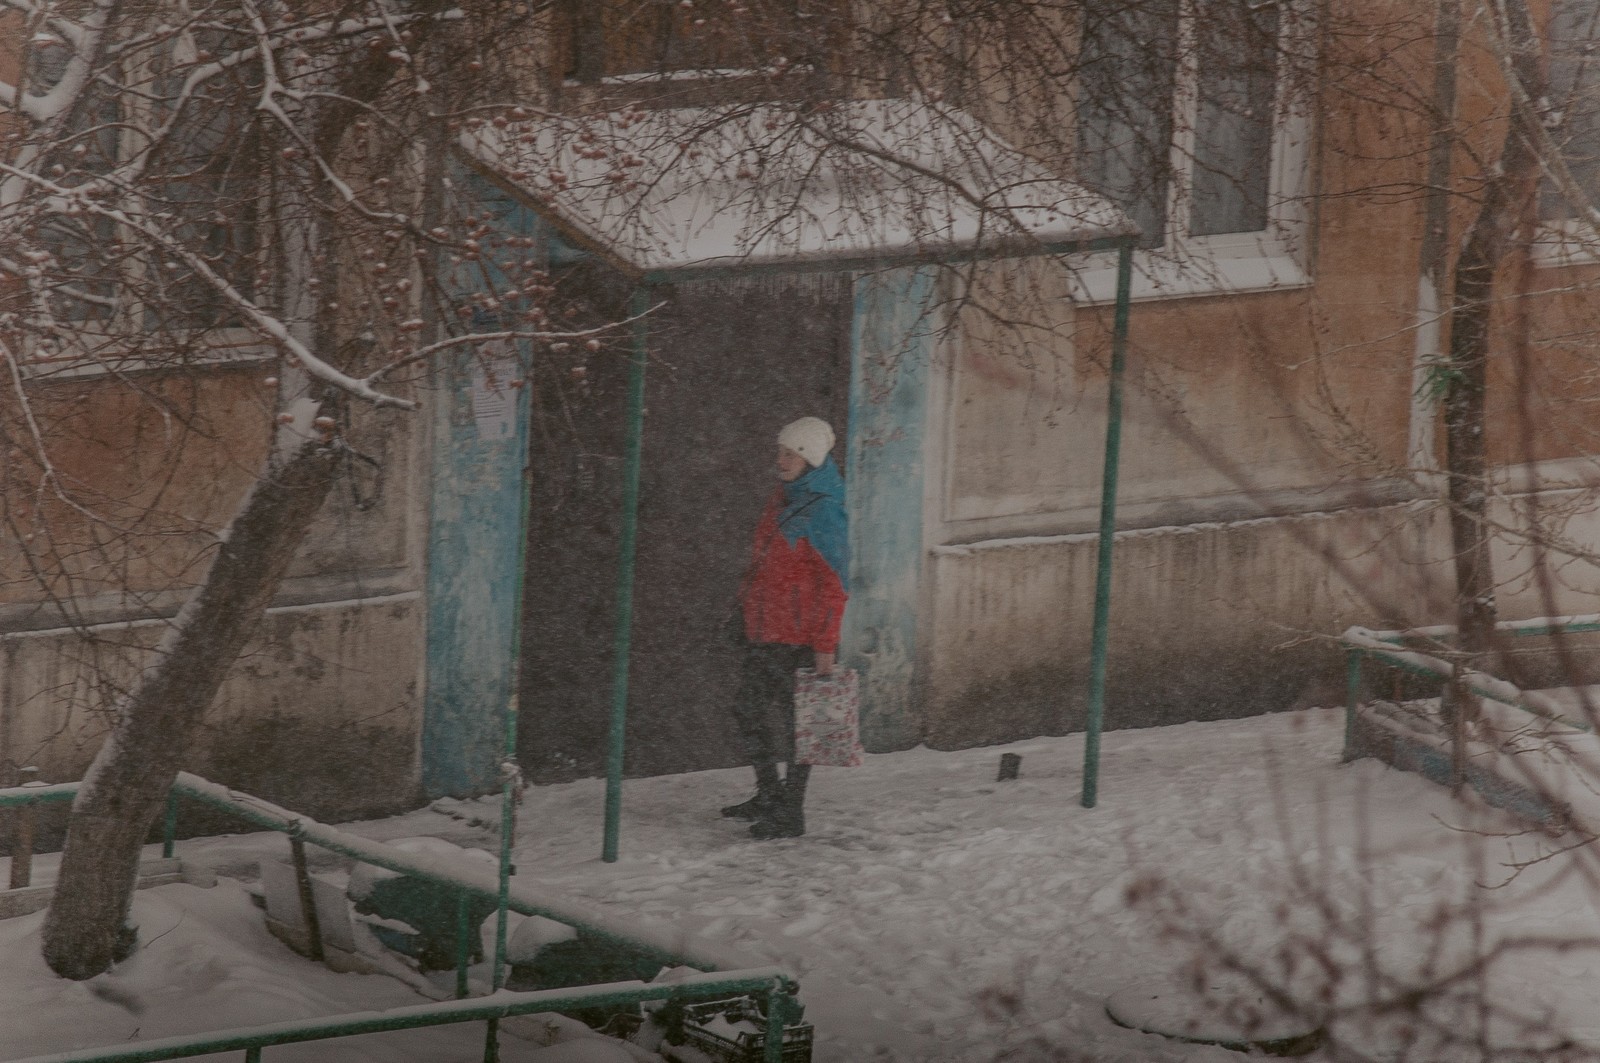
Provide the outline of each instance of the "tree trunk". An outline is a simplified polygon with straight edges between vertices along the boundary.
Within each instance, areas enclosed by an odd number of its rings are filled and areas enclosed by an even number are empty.
[[[118,702],[115,726],[92,764],[72,810],[58,884],[45,922],[43,952],[48,965],[61,976],[82,980],[106,970],[133,942],[124,929],[135,888],[139,851],[216,692],[276,593],[284,573],[337,476],[336,443],[322,443],[314,423],[321,402],[305,396],[325,392],[288,359],[278,397],[290,423],[280,424],[262,476],[241,504],[200,586],[173,622],[136,687]],[[348,134],[397,81],[415,76],[411,64],[397,65],[388,47],[368,48],[336,65],[315,64],[294,93],[280,91],[274,99],[279,122],[267,121],[262,128],[273,168],[266,261],[275,266],[276,314],[296,341],[310,351],[339,351],[337,303],[321,299],[313,282],[346,217],[318,196]],[[427,40],[457,23],[441,15],[457,6],[452,0],[421,0],[407,6],[404,38],[419,57]],[[294,11],[296,4],[267,4],[275,16]],[[287,53],[294,51],[286,37],[276,44]],[[363,232],[359,217],[351,235]]]
[[[1450,336],[1444,404],[1446,436],[1445,464],[1456,580],[1457,623],[1462,667],[1480,668],[1493,648],[1496,618],[1488,509],[1489,493],[1485,407],[1495,276],[1508,254],[1526,245],[1539,170],[1537,118],[1529,102],[1543,98],[1538,48],[1525,7],[1519,0],[1510,0],[1503,6],[1507,68],[1523,92],[1511,91],[1512,103],[1499,166],[1484,183],[1481,203],[1458,256],[1449,318]]]
[[[201,586],[178,615],[139,682],[118,707],[117,722],[91,766],[72,810],[57,888],[44,925],[43,957],[57,974],[76,980],[101,974],[133,946],[132,929],[124,930],[134,891],[141,848],[190,749],[196,728],[247,639],[255,631],[312,519],[329,492],[337,468],[331,451],[313,440],[293,439],[287,458],[269,459],[264,475],[247,496],[221,544]]]

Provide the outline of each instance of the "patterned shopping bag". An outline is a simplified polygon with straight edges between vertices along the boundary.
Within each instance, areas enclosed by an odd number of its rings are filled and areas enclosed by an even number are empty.
[[[858,673],[853,669],[837,669],[828,676],[818,675],[813,669],[803,668],[796,672],[795,709],[795,763],[834,766],[858,766],[862,764],[864,751],[860,741]]]

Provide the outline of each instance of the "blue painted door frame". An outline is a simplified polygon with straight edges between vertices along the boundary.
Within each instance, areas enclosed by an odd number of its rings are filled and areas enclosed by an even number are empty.
[[[508,388],[513,365],[529,356],[527,350],[506,346],[501,372],[477,350],[437,366],[431,402],[433,439],[427,555],[426,687],[422,726],[422,785],[427,797],[482,794],[498,788],[508,710],[513,712],[521,598],[523,472],[527,454],[527,388]],[[481,180],[458,170],[455,188],[473,200],[471,212],[488,217],[499,234],[540,238],[538,218]],[[487,254],[483,262],[464,264],[453,279],[454,295],[463,296],[501,280]],[[477,332],[499,327],[490,316],[475,321]]]
[[[885,751],[914,745],[922,739],[921,713],[915,702],[918,622],[923,545],[924,471],[927,395],[936,328],[935,275],[930,267],[905,267],[857,276],[853,296],[850,420],[847,453],[847,498],[851,521],[851,585],[842,638],[844,663],[862,672],[862,737],[868,750]]]

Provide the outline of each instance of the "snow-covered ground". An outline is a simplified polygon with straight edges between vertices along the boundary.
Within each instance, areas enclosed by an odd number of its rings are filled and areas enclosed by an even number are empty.
[[[1114,1025],[1104,1012],[1107,997],[1133,984],[1195,977],[1218,986],[1230,959],[1311,1008],[1358,1007],[1331,1026],[1336,1043],[1312,1058],[1480,1059],[1482,1052],[1440,1043],[1450,1035],[1547,1046],[1565,1036],[1600,1045],[1600,924],[1595,889],[1562,858],[1511,876],[1510,864],[1572,841],[1528,834],[1508,818],[1371,760],[1341,765],[1342,712],[1318,709],[1240,720],[1106,734],[1097,809],[1080,808],[1081,735],[957,752],[913,751],[871,757],[861,769],[816,769],[804,838],[756,843],[715,809],[746,795],[747,769],[627,781],[620,861],[601,863],[602,781],[530,789],[519,813],[518,876],[630,916],[665,920],[792,967],[817,1036],[816,1063],[1031,1060],[1220,1061],[1243,1058],[1218,1047],[1180,1043]],[[182,843],[179,854],[225,875],[217,889],[165,886],[139,895],[144,950],[112,973],[80,986],[51,979],[37,956],[38,914],[1,923],[0,1059],[215,1027],[418,1002],[401,979],[328,973],[294,957],[268,935],[233,875],[247,875],[260,855],[282,856],[282,836],[247,835]],[[445,1060],[478,1058],[480,1026],[405,1034],[406,1039],[267,1050],[268,1060]],[[497,801],[455,802],[350,829],[381,840],[428,834],[492,849]],[[1405,991],[1463,967],[1474,951],[1514,935],[1551,938],[1452,981],[1453,996],[1428,1002]],[[994,781],[1000,752],[1022,755],[1020,779]],[[1396,1004],[1379,1012],[1359,1007],[1376,997]]]

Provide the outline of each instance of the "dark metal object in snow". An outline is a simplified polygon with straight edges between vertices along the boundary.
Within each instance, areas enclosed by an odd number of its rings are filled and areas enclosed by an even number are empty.
[[[684,1042],[718,1063],[760,1063],[771,1058],[766,1049],[770,1026],[769,1017],[754,997],[741,997],[682,1006],[682,1034]],[[801,1021],[804,1008],[795,1003],[790,1014],[783,1017],[781,1063],[811,1063],[814,1035],[812,1024]]]
[[[1019,777],[1021,760],[1021,755],[1012,753],[1003,753],[1000,758],[997,781],[1006,781],[1015,780]]]

